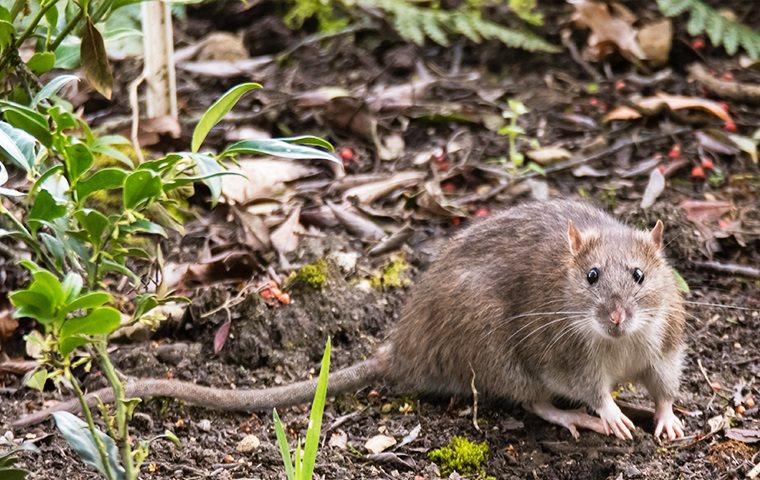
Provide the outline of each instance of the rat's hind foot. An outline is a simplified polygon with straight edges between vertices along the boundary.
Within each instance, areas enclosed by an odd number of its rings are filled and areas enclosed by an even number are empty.
[[[657,439],[664,433],[667,434],[668,440],[675,440],[675,439],[684,437],[683,425],[680,419],[677,418],[673,412],[672,407],[672,402],[658,402],[656,406],[655,418],[656,426],[654,434]]]
[[[635,425],[620,409],[610,396],[604,403],[603,407],[597,410],[603,423],[604,433],[608,435],[612,432],[617,437],[623,440],[632,440],[633,437],[630,431],[635,429]]]
[[[570,410],[563,410],[556,407],[549,402],[536,402],[525,406],[528,410],[545,420],[551,423],[567,428],[575,439],[579,438],[578,428],[588,429],[602,434],[606,433],[601,419],[587,414],[584,409]]]

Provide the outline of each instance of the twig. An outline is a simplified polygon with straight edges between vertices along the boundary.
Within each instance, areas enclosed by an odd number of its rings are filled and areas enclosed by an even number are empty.
[[[131,139],[135,153],[140,163],[144,163],[144,158],[139,141],[139,118],[140,114],[139,110],[138,87],[146,78],[146,73],[144,69],[143,72],[129,84],[129,101],[132,112],[131,133]]]
[[[473,368],[470,363],[470,369],[472,373],[471,383],[470,384],[473,397],[472,420],[474,428],[478,431],[481,431],[477,421],[478,397],[478,392],[476,388],[475,381],[476,376]]]
[[[709,90],[721,97],[749,103],[760,103],[760,84],[743,83],[718,79],[707,72],[703,65],[696,63],[691,65],[688,69],[693,78]]]
[[[570,29],[564,29],[561,33],[561,40],[563,44],[568,50],[572,59],[594,80],[598,82],[604,81],[604,77],[585,60],[584,60],[579,52],[577,47],[573,42],[571,38],[571,33]]]
[[[760,279],[760,268],[732,263],[723,263],[715,261],[697,261],[693,264],[698,267],[722,273],[725,273],[747,277],[755,279]]]

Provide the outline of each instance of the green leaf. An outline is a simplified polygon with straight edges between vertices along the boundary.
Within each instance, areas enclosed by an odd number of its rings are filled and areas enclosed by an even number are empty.
[[[0,475],[3,480],[25,480],[29,472],[25,470],[16,468],[4,468],[0,470]]]
[[[99,307],[94,309],[91,313],[82,317],[71,318],[64,322],[59,334],[59,351],[63,356],[67,356],[77,347],[87,342],[81,336],[88,335],[107,335],[120,326],[121,318],[119,311],[111,307]]]
[[[94,161],[91,151],[84,143],[77,143],[67,147],[65,150],[66,154],[66,161],[68,168],[68,175],[69,181],[73,184],[75,184],[81,175],[87,171],[92,165]]]
[[[212,204],[216,204],[221,197],[222,189],[222,184],[219,176],[225,172],[225,168],[214,158],[208,155],[197,153],[190,153],[189,157],[194,161],[200,177],[203,178],[203,183],[207,185],[211,194]]]
[[[110,225],[108,218],[97,210],[89,209],[84,209],[74,213],[77,220],[87,233],[89,239],[96,247],[100,247],[104,240],[104,233]]]
[[[11,45],[15,31],[14,26],[9,21],[5,20],[0,20],[0,51],[4,50]]]
[[[54,67],[55,61],[55,53],[47,51],[49,52],[37,52],[27,61],[27,65],[33,73],[39,76],[49,71]]]
[[[14,318],[23,318],[25,317],[32,318],[45,325],[50,323],[53,319],[54,312],[50,307],[49,300],[46,296],[40,293],[26,290],[12,292],[9,296],[10,303],[17,309],[14,313]]]
[[[48,108],[47,112],[52,119],[56,127],[57,131],[63,131],[77,128],[79,125],[77,118],[74,114],[66,110],[60,105],[55,105],[52,107]]]
[[[57,428],[83,462],[92,467],[105,476],[106,468],[102,462],[94,439],[86,423],[71,413],[64,411],[52,413],[55,420]],[[116,480],[124,480],[126,475],[120,463],[120,459],[117,446],[112,438],[96,428],[95,433],[101,442],[105,446],[108,459],[108,467]]]
[[[141,280],[139,276],[138,276],[124,265],[123,262],[121,263],[108,259],[104,259],[102,262],[102,267],[104,272],[113,272],[121,274],[126,276],[130,278],[134,283],[139,284]]]
[[[10,124],[30,134],[46,146],[50,146],[52,139],[49,126],[45,118],[37,112],[22,106],[13,104],[10,102],[0,102],[6,121]]]
[[[56,77],[49,82],[34,96],[31,105],[35,108],[41,101],[50,99],[52,96],[57,95],[58,91],[68,83],[80,80],[76,75],[61,75]]]
[[[326,400],[329,375],[331,348],[331,340],[329,336],[325,348],[321,364],[320,373],[311,409],[304,447],[302,479],[311,479],[316,459],[321,431],[321,427]]]
[[[101,306],[111,300],[111,295],[106,292],[91,292],[80,296],[65,306],[64,312],[68,314],[77,310],[86,310]]]
[[[181,442],[177,436],[171,431],[166,429],[164,433],[163,433],[162,437],[167,439],[173,443],[176,447],[181,448],[182,446]]]
[[[64,267],[64,260],[66,256],[66,251],[62,241],[53,236],[43,232],[42,231],[39,235],[45,247],[53,256],[55,268],[58,272],[62,272]]]
[[[62,287],[65,301],[68,302],[75,298],[79,296],[83,286],[83,281],[82,276],[75,272],[70,272],[66,274],[62,283]]]
[[[27,377],[24,383],[26,386],[35,390],[42,392],[47,381],[49,377],[49,374],[46,369],[40,368]],[[0,475],[1,478],[6,478],[4,477]],[[0,469],[0,473],[4,473],[1,471]]]
[[[685,280],[680,274],[680,273],[673,268],[673,274],[675,278],[677,286],[679,291],[686,294],[690,293],[690,288],[688,284]]]
[[[45,296],[51,307],[56,308],[62,305],[65,299],[62,285],[56,276],[49,271],[40,269],[32,273],[33,280],[28,290],[39,293]]]
[[[134,172],[127,176],[124,182],[123,191],[123,203],[125,209],[133,209],[152,200],[162,193],[162,185],[161,180],[156,172],[141,169]]]
[[[263,139],[259,140],[248,140],[236,142],[223,151],[221,156],[237,155],[244,154],[260,154],[269,155],[292,159],[322,159],[327,160],[338,165],[343,165],[335,156],[329,153],[309,146],[294,144],[288,142],[281,139]]]
[[[107,99],[111,99],[113,80],[113,75],[108,60],[103,38],[102,36],[89,17],[87,17],[84,25],[80,49],[80,56],[83,69],[87,79],[93,87]]]
[[[313,136],[309,135],[301,135],[303,136],[283,137],[278,139],[288,143],[296,144],[316,146],[321,147],[331,152],[334,151],[334,146],[328,141],[320,137]]]
[[[35,154],[34,149],[36,141],[33,137],[24,131],[13,126],[5,122],[0,121],[0,152],[15,163],[18,166],[28,172],[33,168],[35,161]]]
[[[85,179],[78,181],[75,187],[79,202],[83,202],[89,195],[97,191],[121,188],[127,176],[127,171],[114,167],[100,169]]]
[[[34,203],[28,215],[28,222],[32,233],[36,233],[44,222],[48,222],[66,215],[66,206],[58,203],[57,201],[48,190],[40,190],[35,198]]]
[[[150,221],[141,219],[123,227],[122,226],[122,230],[129,233],[143,233],[154,234],[162,236],[166,238],[168,237],[166,230],[162,226]]]
[[[217,100],[203,115],[194,130],[192,139],[191,148],[192,152],[198,152],[202,144],[209,132],[234,106],[244,94],[251,90],[262,88],[260,84],[250,82],[238,85],[230,89]]]
[[[287,438],[282,423],[276,409],[273,409],[273,420],[277,439],[279,448],[286,473],[287,479],[290,480],[296,480],[295,477],[294,467],[290,453]]]

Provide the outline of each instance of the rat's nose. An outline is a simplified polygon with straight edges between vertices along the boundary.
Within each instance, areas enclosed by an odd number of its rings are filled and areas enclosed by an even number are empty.
[[[618,326],[624,322],[626,317],[625,312],[622,307],[617,306],[614,311],[610,313],[609,318],[612,323]]]

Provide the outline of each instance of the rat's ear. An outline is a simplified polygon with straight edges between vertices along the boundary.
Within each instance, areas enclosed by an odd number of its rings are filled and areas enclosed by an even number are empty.
[[[658,220],[655,226],[650,232],[651,240],[655,244],[657,248],[662,248],[663,244],[663,239],[664,225],[662,221]]]
[[[571,219],[568,223],[568,239],[570,248],[573,255],[576,255],[581,249],[583,245],[583,239],[580,231],[575,227],[575,226]]]

